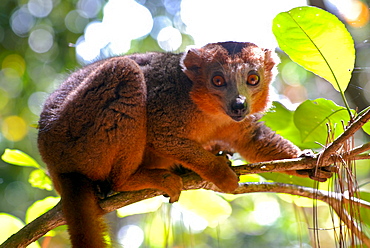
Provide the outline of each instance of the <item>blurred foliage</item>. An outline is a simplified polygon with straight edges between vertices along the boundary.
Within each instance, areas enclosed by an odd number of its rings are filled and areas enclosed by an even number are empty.
[[[77,8],[76,1],[25,1],[1,0],[0,5],[0,142],[0,152],[8,148],[16,148],[25,151],[40,162],[36,144],[36,137],[37,131],[36,126],[41,106],[47,95],[64,76],[67,71],[77,67],[75,52],[69,45],[77,40],[83,31],[84,26],[74,32],[67,29],[64,21],[67,14]],[[41,199],[50,194],[41,190],[31,188],[26,181],[31,170],[12,166],[0,161],[0,208],[1,212],[8,212],[24,220],[26,209],[36,200]],[[36,46],[31,48],[30,42],[36,42]],[[43,40],[37,39],[44,36]]]
[[[76,47],[86,34],[85,28],[91,23],[102,20],[104,16],[103,7],[108,1],[102,0],[0,0],[0,155],[7,148],[14,148],[24,151],[30,155],[10,153],[4,155],[6,161],[26,161],[24,165],[34,165],[29,168],[10,165],[0,160],[0,211],[7,214],[0,214],[0,223],[7,223],[5,230],[1,229],[1,239],[12,232],[8,227],[17,229],[29,221],[55,204],[57,198],[49,197],[57,195],[44,189],[52,189],[43,170],[37,162],[43,166],[36,147],[38,117],[42,104],[47,96],[69,73],[79,66],[88,62],[76,53]],[[132,215],[132,209],[123,209],[119,211],[120,218],[113,214],[107,216],[112,224],[112,230],[120,240],[128,245],[141,240],[144,247],[162,247],[167,246],[191,247],[310,247],[313,223],[311,202],[304,204],[298,200],[281,195],[265,194],[251,194],[237,197],[200,191],[193,194],[186,192],[183,202],[171,205],[164,203],[162,198],[142,203],[134,208],[135,212],[149,213]],[[304,143],[296,138],[300,136],[298,128],[288,128],[310,115],[293,111],[297,104],[309,99],[325,98],[332,101],[317,100],[331,110],[342,108],[334,103],[341,103],[341,98],[331,85],[290,60],[285,54],[280,51],[281,64],[275,86],[279,99],[287,108],[276,102],[275,113],[266,119],[284,136],[289,137],[302,147],[313,147],[312,141]],[[358,5],[361,11],[356,18],[349,15],[341,15],[336,8],[332,9],[346,25],[355,41],[356,49],[356,62],[351,82],[345,94],[353,109],[363,109],[369,105],[370,77],[370,40],[369,10],[365,1],[351,1]],[[137,0],[149,10],[154,20],[164,16],[181,32],[182,43],[175,51],[181,51],[194,42],[190,34],[186,33],[183,23],[179,20],[177,11],[182,1],[156,0]],[[128,53],[151,51],[162,51],[164,45],[158,42],[156,35],[149,34],[130,42]],[[368,178],[370,173],[368,161],[357,162],[359,184],[363,185],[361,194],[367,201],[369,189]],[[312,186],[312,181],[293,178],[282,174],[275,173],[256,177],[251,180],[272,180]],[[333,227],[330,212],[326,205],[318,204],[318,227]],[[59,234],[53,237],[50,247],[61,247],[69,241],[64,228],[54,230]],[[334,247],[333,230],[320,230],[320,243],[322,247]],[[98,50],[100,58],[115,55],[109,47]],[[356,137],[356,142],[360,144],[367,141],[368,137],[360,133]],[[236,26],[236,32],[246,25]],[[328,182],[320,187],[330,187]],[[193,205],[202,200],[202,205]],[[135,238],[130,240],[128,233]],[[206,207],[208,202],[213,208]],[[219,12],[214,18],[220,18]],[[305,104],[313,104],[308,100]],[[364,216],[370,216],[366,211]]]

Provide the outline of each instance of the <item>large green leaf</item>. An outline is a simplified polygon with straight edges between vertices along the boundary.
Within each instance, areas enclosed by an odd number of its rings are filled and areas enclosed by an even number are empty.
[[[343,125],[347,125],[350,119],[346,108],[335,104],[334,102],[326,99],[321,98],[314,100],[307,100],[300,105],[295,112],[294,117],[294,122],[297,128],[300,130],[302,142],[318,142],[325,145],[328,135],[328,124],[334,135],[334,139],[344,132]]]
[[[289,140],[302,149],[311,149],[320,148],[319,145],[311,141],[302,141],[299,129],[295,126],[294,119],[294,111],[289,110],[283,105],[279,102],[274,102],[272,108],[262,117],[261,121],[264,121],[266,126],[270,127],[274,131],[278,134],[285,138]]]
[[[354,66],[355,56],[354,43],[352,38],[342,22],[335,16],[321,9],[313,7],[298,7],[287,12],[283,12],[277,15],[273,21],[273,32],[281,49],[288,54],[293,61],[330,82],[336,90],[344,92],[348,85]]]
[[[274,101],[272,106],[269,110],[261,119],[261,121],[265,122],[265,124],[273,130],[278,132],[278,131],[286,129],[291,123],[293,119],[293,111],[287,109],[282,103]]]

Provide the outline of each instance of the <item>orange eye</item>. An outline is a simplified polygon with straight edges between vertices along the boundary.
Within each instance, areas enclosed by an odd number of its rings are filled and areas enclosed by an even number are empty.
[[[248,75],[247,82],[248,85],[254,86],[258,85],[258,84],[260,80],[259,76],[255,73]]]
[[[224,77],[219,75],[217,75],[212,78],[212,82],[215,86],[220,87],[225,85],[226,83]]]

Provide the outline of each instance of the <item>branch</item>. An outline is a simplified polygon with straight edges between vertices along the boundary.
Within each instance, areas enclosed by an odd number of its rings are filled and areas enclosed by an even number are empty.
[[[349,199],[342,195],[331,192],[323,191],[301,186],[279,183],[242,183],[232,194],[239,194],[263,192],[280,193],[284,193],[322,200],[332,206],[338,214],[338,204],[345,198],[344,202],[348,202],[362,206],[370,209],[370,204],[359,199],[355,198]],[[25,247],[43,236],[49,231],[61,225],[66,224],[61,208],[60,201],[55,207],[44,214],[27,225],[18,232],[12,236],[0,246],[0,248],[12,247],[17,248]],[[107,213],[139,201],[161,195],[165,193],[157,190],[148,189],[144,190],[131,192],[122,192],[100,201],[100,206]],[[213,183],[202,180],[196,173],[189,173],[183,176],[184,190],[197,189],[206,189],[221,192]],[[362,239],[365,244],[370,244],[369,239],[358,230],[355,234],[359,237],[363,237]],[[347,225],[351,222],[350,218],[344,221]]]
[[[232,167],[235,172],[240,175],[269,172],[279,172],[291,170],[314,169],[319,163],[319,167],[326,167],[335,162],[336,156],[341,156],[341,158],[362,159],[369,159],[370,154],[360,154],[370,149],[370,143],[355,148],[346,153],[341,154],[337,154],[345,141],[349,138],[370,119],[370,109],[356,119],[341,136],[327,147],[318,157],[289,159],[266,162],[256,163]],[[286,193],[321,200],[329,204],[334,209],[345,224],[350,227],[354,227],[354,234],[368,246],[370,247],[370,241],[354,223],[350,216],[342,209],[341,201],[370,209],[370,204],[357,198],[348,198],[341,194],[324,191],[320,191],[310,188],[292,185],[277,183],[246,183],[241,185],[232,193],[239,194],[258,192],[263,192]],[[59,202],[55,207],[44,214],[27,225],[0,245],[0,248],[11,247],[15,247],[19,248],[24,247],[35,241],[44,235],[49,231],[61,225],[66,224]],[[139,191],[119,193],[101,201],[100,206],[107,213],[136,202],[163,194],[165,192],[149,189]],[[199,176],[194,173],[187,173],[183,178],[184,190],[203,188],[220,192],[220,190],[212,183],[202,180]]]
[[[66,224],[62,211],[60,201],[56,206],[33,221],[27,225],[7,239],[4,243],[0,245],[0,248],[5,248],[12,247],[17,248],[26,247],[30,244],[34,242],[43,236],[49,231],[59,226]]]
[[[316,168],[320,158],[319,156],[310,158],[308,157],[291,159],[275,160],[266,162],[262,162],[243,165],[232,167],[236,174],[241,175],[252,174],[256,174],[268,172],[282,172],[291,170],[295,170],[312,169]],[[334,154],[327,159],[320,167],[325,167],[330,165],[337,161],[335,156],[339,156],[343,159],[348,159],[361,160],[370,158],[370,154],[360,154],[370,149],[370,142],[352,149],[346,153],[342,154]]]

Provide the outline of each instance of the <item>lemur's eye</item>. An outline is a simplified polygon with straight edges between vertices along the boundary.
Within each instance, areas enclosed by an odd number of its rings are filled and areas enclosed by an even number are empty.
[[[223,76],[217,75],[212,78],[212,82],[215,86],[220,87],[226,85],[226,82]]]
[[[260,80],[260,78],[257,72],[253,71],[251,71],[248,76],[247,80],[247,84],[253,86],[259,85],[258,84]]]

